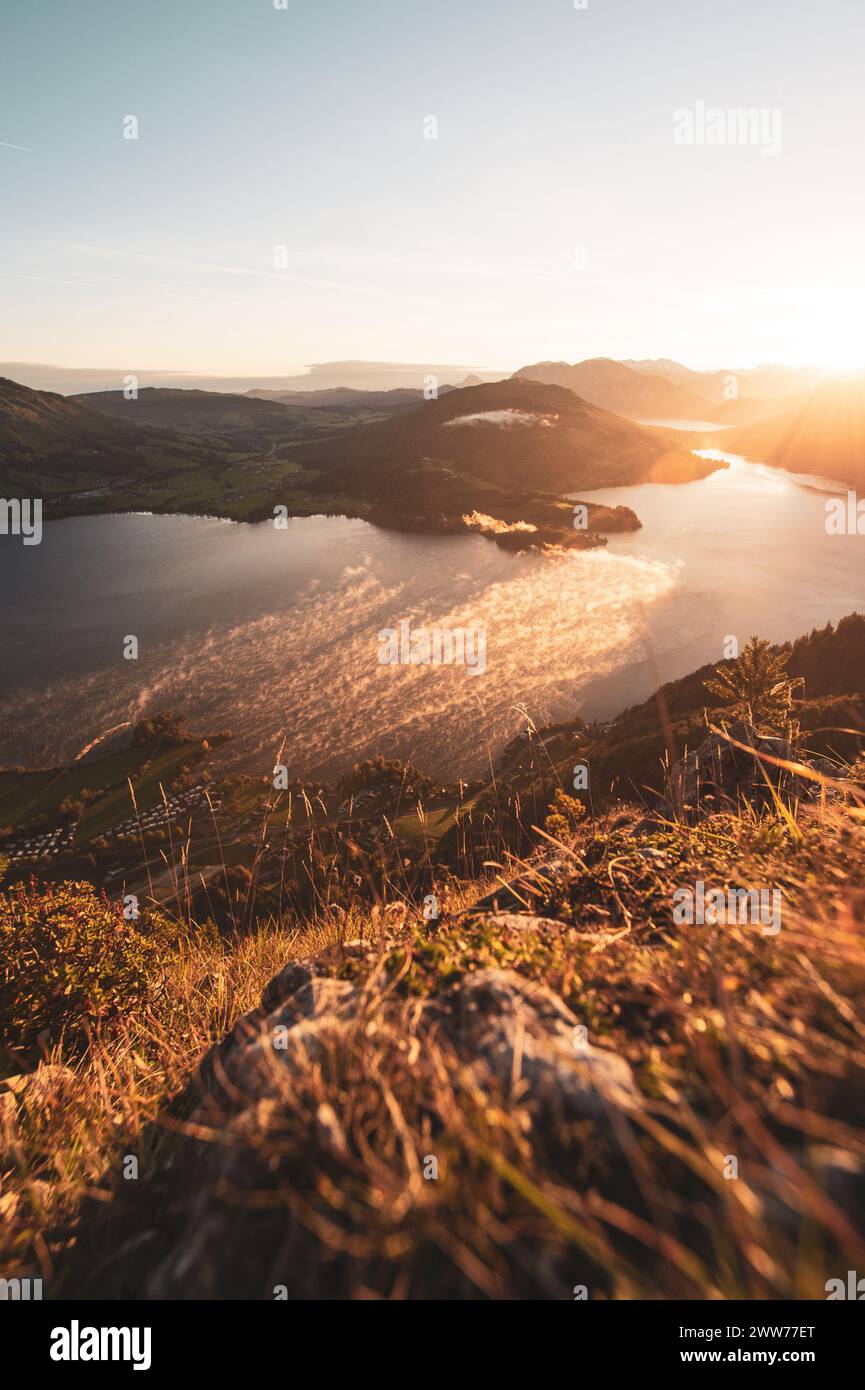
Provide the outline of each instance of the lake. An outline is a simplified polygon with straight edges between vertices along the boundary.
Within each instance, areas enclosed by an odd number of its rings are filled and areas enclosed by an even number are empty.
[[[788,638],[864,607],[862,538],[825,535],[826,481],[802,479],[730,456],[730,466],[692,484],[607,489],[579,496],[633,507],[645,524],[641,531],[613,536],[603,551],[514,555],[480,536],[424,536],[385,531],[353,519],[316,517],[291,520],[285,530],[201,518],[127,515],[72,519],[46,524],[41,546],[23,547],[17,537],[0,537],[0,765],[58,764],[122,722],[169,707],[203,734],[233,729],[230,757],[269,773],[279,744],[293,775],[325,778],[376,752],[409,758],[441,781],[479,774],[529,715],[538,723],[582,714],[605,719],[651,692],[655,684],[722,657],[725,636]],[[378,632],[406,619],[416,626],[486,629],[486,670],[473,676],[465,668],[380,665]],[[138,660],[123,659],[124,638],[138,637]]]

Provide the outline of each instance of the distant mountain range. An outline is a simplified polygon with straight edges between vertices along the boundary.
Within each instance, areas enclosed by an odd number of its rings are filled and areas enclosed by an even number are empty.
[[[342,413],[355,414],[359,407],[384,413],[412,408],[424,399],[423,390],[410,388],[396,388],[386,391],[364,391],[353,388],[339,387],[312,391],[285,391],[253,390],[247,393],[248,398],[268,401],[284,405],[298,405],[310,408],[325,408]],[[455,389],[451,386],[440,387],[440,394]]]
[[[157,511],[204,510],[245,519],[268,515],[276,499],[301,515],[317,510],[401,518],[421,527],[474,510],[511,521],[545,497],[561,507],[561,495],[648,481],[685,481],[705,475],[714,466],[691,453],[696,434],[642,426],[633,419],[704,419],[730,427],[703,438],[736,453],[805,474],[820,474],[865,487],[865,377],[815,379],[812,372],[760,367],[747,377],[767,394],[709,404],[689,390],[694,378],[712,383],[716,374],[695,373],[662,360],[651,364],[658,372],[604,358],[580,363],[537,363],[500,382],[444,384],[434,400],[412,386],[373,392],[338,386],[311,392],[256,390],[246,394],[145,387],[131,400],[118,390],[65,397],[0,378],[0,495],[43,495],[53,515],[147,506]],[[804,379],[809,388],[781,399],[770,392]],[[596,401],[619,402],[616,413]]]
[[[428,398],[424,389],[405,387],[386,390],[363,390],[341,386],[326,389],[281,391],[254,389],[247,393],[250,397],[278,402],[284,404],[299,404],[308,407],[320,407],[353,414],[360,407],[385,413],[411,408]],[[471,374],[455,384],[443,384],[435,387],[439,396],[458,389],[483,384],[478,376]]]
[[[397,388],[421,392],[430,377],[441,383],[459,383],[471,377],[469,384],[500,379],[509,374],[506,370],[487,370],[464,364],[418,363],[397,363],[357,360],[347,360],[314,364],[303,370],[274,375],[218,375],[199,372],[136,368],[134,363],[103,367],[68,367],[52,364],[25,362],[0,362],[0,375],[32,388],[70,394],[118,390],[129,375],[134,376],[139,388],[201,389],[213,392],[237,394],[264,391],[275,394],[290,392],[306,393],[344,388],[368,392],[386,392]]]
[[[706,417],[707,405],[705,400],[661,375],[638,371],[612,359],[594,358],[571,365],[564,362],[541,362],[521,368],[515,377],[563,387],[572,391],[586,401],[610,411],[634,419],[702,419]]]
[[[742,371],[697,372],[665,358],[647,362],[594,358],[572,364],[561,362],[540,362],[520,368],[515,376],[565,387],[591,403],[634,420],[661,422],[675,420],[701,421],[727,425],[751,423],[772,409],[780,398],[812,387],[819,375],[814,368],[798,369],[774,366]]]
[[[510,375],[533,375],[534,367],[522,367],[516,372],[432,363],[420,364],[349,360],[315,364],[304,371],[274,376],[219,376],[211,374],[135,368],[132,364],[103,368],[74,368],[40,363],[0,362],[0,375],[32,388],[71,394],[117,391],[131,373],[140,388],[197,389],[220,393],[257,395],[266,398],[346,390],[384,394],[399,390],[420,394],[430,378],[435,378],[440,394],[454,385],[474,385],[505,379]],[[714,371],[696,371],[666,357],[648,360],[596,358],[574,364],[575,368],[588,368],[582,375],[583,395],[593,403],[614,409],[612,395],[594,401],[589,394],[595,370],[603,363],[662,379],[703,402],[715,406],[729,399],[731,378],[735,378],[740,398],[775,400],[809,388],[821,375],[816,368],[767,365],[751,369],[726,368]],[[568,367],[568,363],[540,362],[535,368]],[[610,387],[601,374],[598,388],[606,392]]]
[[[713,407],[729,401],[731,384],[734,379],[739,398],[764,401],[776,400],[809,389],[822,375],[817,367],[798,368],[769,364],[753,368],[732,368],[713,371],[696,371],[670,359],[625,360],[620,364],[636,371],[661,377],[687,390]]]

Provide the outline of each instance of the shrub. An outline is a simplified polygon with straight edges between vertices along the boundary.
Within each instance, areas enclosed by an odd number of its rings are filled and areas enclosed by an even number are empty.
[[[581,801],[565,793],[560,786],[556,791],[545,821],[545,830],[554,838],[563,840],[574,835],[580,821],[585,815],[585,807]]]
[[[105,1027],[135,1009],[153,992],[171,943],[159,919],[146,924],[125,920],[121,903],[112,903],[87,883],[68,882],[56,885],[16,884],[0,896],[0,1033],[7,1048],[30,1052],[42,1041],[52,1045],[62,1040],[74,1048],[81,1047],[93,1026]]]

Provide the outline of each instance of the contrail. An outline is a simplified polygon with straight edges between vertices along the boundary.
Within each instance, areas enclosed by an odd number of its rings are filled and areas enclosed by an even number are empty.
[[[31,148],[8,142],[0,141],[0,146],[29,152],[33,152]]]

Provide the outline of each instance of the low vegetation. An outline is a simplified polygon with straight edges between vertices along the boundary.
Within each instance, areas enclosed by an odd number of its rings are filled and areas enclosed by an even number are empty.
[[[810,770],[806,731],[797,748],[817,797],[716,807],[693,821],[647,818],[646,806],[614,795],[595,807],[558,785],[537,802],[504,786],[479,816],[496,818],[497,850],[472,874],[433,860],[414,878],[395,855],[373,880],[340,870],[339,893],[276,912],[256,905],[254,873],[242,930],[220,934],[174,912],[127,922],[120,907],[85,885],[15,885],[0,894],[0,1023],[7,1041],[0,1083],[0,1269],[42,1275],[51,1293],[199,1296],[508,1297],[823,1298],[825,1281],[865,1262],[865,941],[865,833],[857,762],[834,755],[832,775]],[[591,1049],[630,1068],[634,1094],[625,1106],[606,1100],[604,1115],[575,1114],[558,1083],[580,1066],[579,1051],[539,1073],[537,1035],[519,1032],[502,1054],[502,1007],[515,981]],[[803,706],[794,683],[810,647],[775,653],[755,643],[741,663],[700,677],[725,687],[730,718],[748,714],[764,728],[794,727]],[[303,1042],[276,1064],[260,1033],[280,997],[272,983],[289,961],[304,963],[325,1011],[302,1017]],[[676,893],[699,886],[779,894],[778,931],[745,916],[720,921],[676,918]],[[410,781],[414,797],[438,792],[417,772],[380,759],[354,770],[342,793],[385,795]],[[488,980],[490,1016],[465,988]],[[521,797],[519,845],[506,806]],[[545,731],[536,731],[525,757],[538,758]],[[297,1018],[290,990],[278,1017]],[[671,686],[667,713],[685,694]],[[243,1069],[261,1054],[265,1072]],[[581,729],[586,745],[605,731]]]

